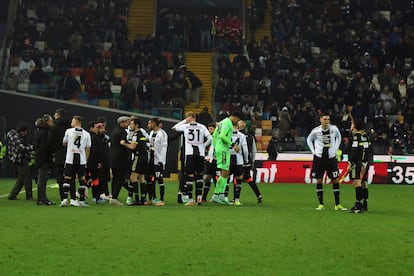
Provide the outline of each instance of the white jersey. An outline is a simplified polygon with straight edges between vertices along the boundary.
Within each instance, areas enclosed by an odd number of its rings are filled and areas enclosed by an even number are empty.
[[[149,141],[151,157],[155,158],[154,159],[154,165],[159,165],[157,164],[162,163],[164,165],[166,164],[167,154],[168,140],[168,136],[166,132],[162,129],[160,129],[157,131],[152,130],[149,135]]]
[[[91,137],[89,133],[85,130],[81,128],[71,128],[66,130],[63,140],[63,143],[67,145],[66,159],[65,162],[67,164],[73,164],[77,161],[74,162],[74,157],[77,153],[80,157],[80,165],[86,165],[87,161],[86,154],[86,148],[91,148]]]
[[[234,145],[238,145],[240,148],[239,152],[234,151],[234,147],[230,149],[230,154],[236,156],[236,165],[243,165],[244,163],[248,163],[248,149],[247,144],[246,135],[241,132],[237,130],[238,131],[233,131],[232,140],[232,144]]]
[[[183,132],[185,145],[184,144],[185,152],[186,156],[197,154],[197,150],[199,156],[205,156],[205,151],[207,146],[211,144],[212,137],[207,128],[202,124],[195,122],[189,123],[185,123],[185,119],[184,121],[178,123],[172,128],[179,132]]]
[[[315,155],[320,158],[322,157],[324,151],[328,153],[329,158],[336,158],[339,147],[341,143],[342,138],[339,129],[334,125],[329,125],[328,129],[324,130],[321,125],[314,128],[311,132],[307,138],[307,143],[313,155]]]

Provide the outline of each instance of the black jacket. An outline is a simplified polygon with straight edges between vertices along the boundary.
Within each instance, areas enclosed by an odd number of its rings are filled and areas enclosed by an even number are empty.
[[[46,121],[42,119],[38,119],[36,122],[36,127],[37,127],[35,135],[34,152],[35,150],[35,163],[37,167],[39,167],[46,163],[48,164],[52,164],[52,150],[51,145],[49,139],[49,132],[50,128]]]
[[[70,129],[70,122],[67,118],[63,118],[55,121],[55,125],[50,129],[49,135],[49,139],[51,147],[52,153],[56,154],[55,155],[55,165],[62,165],[65,163],[66,151],[66,147],[63,146],[63,140],[65,132],[69,127]]]

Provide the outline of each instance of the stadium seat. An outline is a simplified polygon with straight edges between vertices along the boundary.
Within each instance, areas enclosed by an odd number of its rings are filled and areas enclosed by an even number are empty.
[[[295,142],[297,150],[303,151],[304,149],[305,151],[305,144],[306,142],[305,137],[297,136],[295,138]]]
[[[256,128],[255,132],[255,136],[262,136],[262,128]]]
[[[109,100],[105,99],[100,99],[98,103],[98,104],[100,107],[104,107],[109,108],[110,105]]]
[[[271,131],[272,127],[272,121],[270,120],[262,120],[261,122],[261,126],[263,130],[268,130],[270,129]]]
[[[114,71],[114,77],[117,78],[122,78],[123,76],[123,69],[121,68],[115,68]]]
[[[119,99],[120,98],[120,94],[122,86],[120,85],[113,85],[112,84],[111,89],[113,96],[115,99]]]

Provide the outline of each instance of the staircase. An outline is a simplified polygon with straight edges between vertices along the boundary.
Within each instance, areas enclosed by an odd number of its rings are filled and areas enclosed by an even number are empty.
[[[139,33],[145,36],[153,34],[154,30],[154,17],[156,13],[156,1],[140,0],[132,0],[129,8],[128,21],[128,27],[129,33],[128,38],[130,41],[134,41]]]
[[[252,36],[250,35],[253,35],[256,41],[259,42],[265,37],[263,36],[267,36],[271,37],[271,28],[273,20],[272,17],[272,1],[267,0],[267,7],[264,12],[264,22],[261,26],[257,28],[253,34],[250,34],[246,37],[248,42],[249,41],[250,41]],[[249,5],[250,5],[250,1],[247,1],[247,3],[246,10]],[[247,30],[249,30],[249,27],[247,27]]]
[[[202,81],[203,85],[202,90],[200,94],[200,104],[198,108],[195,107],[194,103],[191,103],[185,106],[185,112],[192,111],[196,113],[200,113],[204,107],[208,106],[210,114],[212,112],[212,108],[213,98],[212,88],[213,60],[212,53],[205,53],[187,52],[185,57],[187,69],[191,71]]]

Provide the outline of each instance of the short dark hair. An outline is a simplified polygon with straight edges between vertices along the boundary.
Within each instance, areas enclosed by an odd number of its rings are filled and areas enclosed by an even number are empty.
[[[139,119],[137,118],[135,118],[130,121],[134,122],[135,125],[141,126],[141,123]]]
[[[96,122],[99,123],[105,123],[106,121],[106,119],[102,116],[101,116],[97,118]]]
[[[242,115],[240,111],[233,111],[231,114],[231,116],[240,118],[241,120],[242,116]]]
[[[365,128],[365,124],[363,120],[359,118],[355,118],[353,123],[355,128],[358,130],[364,130]]]
[[[160,118],[158,117],[154,117],[149,120],[153,122],[154,122],[157,126],[162,122]]]
[[[95,127],[96,123],[96,121],[89,121],[88,124],[88,130],[94,127]]]
[[[65,117],[66,115],[66,110],[61,108],[57,109],[56,108],[55,113],[56,113],[60,115],[60,117]]]

